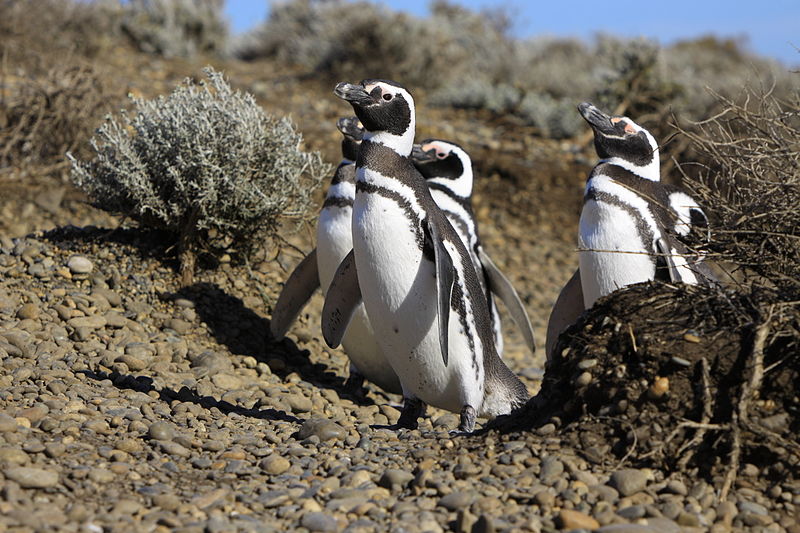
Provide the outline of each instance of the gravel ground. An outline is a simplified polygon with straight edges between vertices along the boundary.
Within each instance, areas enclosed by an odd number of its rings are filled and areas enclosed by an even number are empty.
[[[341,393],[347,358],[324,347],[314,328],[318,297],[288,340],[274,345],[267,336],[268,305],[285,274],[269,261],[249,269],[225,263],[218,269],[201,271],[197,285],[179,291],[173,266],[158,260],[158,234],[68,228],[0,242],[0,480],[0,531],[280,531],[303,528],[309,531],[527,531],[590,530],[622,533],[690,531],[800,531],[793,517],[800,493],[778,484],[763,492],[757,470],[741,480],[733,502],[717,502],[713,489],[703,480],[665,479],[662,472],[627,468],[564,445],[554,424],[535,433],[451,438],[448,432],[458,424],[456,415],[434,410],[418,430],[396,432],[370,427],[396,422],[399,399],[369,388],[364,396],[348,397]],[[518,355],[508,359],[533,391],[541,372]]]

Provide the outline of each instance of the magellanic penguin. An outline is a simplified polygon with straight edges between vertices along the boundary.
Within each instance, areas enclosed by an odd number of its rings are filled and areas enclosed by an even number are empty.
[[[455,143],[439,139],[426,139],[412,148],[412,159],[415,166],[426,180],[434,200],[445,214],[465,245],[471,257],[488,304],[494,333],[496,350],[502,356],[503,348],[502,325],[493,295],[498,296],[504,302],[531,352],[535,352],[533,330],[526,311],[516,291],[508,280],[488,255],[481,244],[477,224],[472,207],[473,175],[472,160],[466,151]]]
[[[579,227],[579,269],[585,309],[591,307],[598,298],[627,285],[654,279],[662,279],[693,284],[708,282],[710,273],[701,262],[702,257],[693,256],[684,245],[675,238],[676,229],[680,227],[681,214],[671,209],[670,191],[661,184],[658,145],[650,133],[626,117],[611,117],[587,102],[579,106],[580,113],[593,129],[595,148],[601,160],[592,171],[586,185]]]
[[[574,324],[585,309],[579,268],[577,269],[562,289],[552,309],[548,322],[545,347],[547,360],[551,358],[559,334],[570,325]],[[674,225],[672,231],[680,237],[684,237],[693,231],[702,232],[707,242],[710,238],[710,232],[708,219],[705,213],[696,200],[675,186],[664,184],[669,200],[669,207],[673,212]],[[703,254],[697,254],[698,263],[696,267],[705,279],[712,280],[715,276],[701,263]]]
[[[325,341],[336,347],[357,305],[363,301],[379,344],[400,379],[405,402],[397,427],[414,427],[426,403],[460,414],[459,431],[472,432],[477,415],[492,417],[510,412],[525,403],[529,395],[521,381],[508,369],[496,353],[488,309],[470,257],[462,241],[432,197],[429,189],[410,159],[415,131],[415,108],[411,94],[397,83],[386,80],[364,80],[359,84],[339,83],[334,93],[349,102],[366,130],[356,165],[356,194],[353,210],[353,250],[339,266],[326,297],[322,318]]]
[[[288,279],[273,312],[271,330],[274,338],[281,339],[318,286],[326,295],[337,267],[353,247],[352,240],[352,208],[355,195],[355,163],[364,131],[355,117],[339,119],[337,126],[343,135],[342,146],[343,159],[337,168],[329,186],[318,220],[317,229],[317,247],[301,262]],[[365,378],[388,392],[401,393],[402,389],[398,377],[384,356],[375,338],[363,305],[358,305],[341,343],[350,360],[350,376],[346,385],[346,389],[354,391],[360,388]]]
[[[692,254],[676,237],[686,236],[693,230],[703,231],[709,239],[708,219],[697,201],[677,187],[662,183],[657,143],[651,134],[627,117],[609,117],[590,104],[584,103],[577,108],[594,131],[595,148],[601,159],[590,175],[586,184],[579,239],[580,266],[561,290],[550,314],[545,345],[546,357],[550,359],[559,334],[572,323],[600,297],[626,285],[657,278],[688,283],[709,283],[717,280],[703,260],[703,254]]]

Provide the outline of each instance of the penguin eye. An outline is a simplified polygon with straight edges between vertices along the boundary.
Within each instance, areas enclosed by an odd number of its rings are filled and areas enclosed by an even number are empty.
[[[439,159],[443,159],[448,155],[443,152],[437,152],[437,154],[436,154]]]
[[[392,94],[388,93],[384,93],[382,97],[384,101],[389,101],[393,98]]]

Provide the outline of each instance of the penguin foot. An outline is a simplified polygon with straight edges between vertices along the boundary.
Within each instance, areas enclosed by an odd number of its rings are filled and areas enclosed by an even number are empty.
[[[393,426],[397,429],[403,428],[412,429],[417,429],[418,425],[418,419],[425,414],[426,408],[426,404],[421,400],[417,398],[404,398],[404,405],[397,423]]]
[[[473,432],[475,426],[477,415],[476,409],[469,405],[465,405],[462,409],[460,415],[460,422],[457,433],[462,434],[469,434]]]
[[[359,373],[355,372],[351,370],[350,375],[343,385],[343,392],[350,395],[357,396],[364,396],[365,390],[364,392],[363,385],[365,380],[364,376]]]

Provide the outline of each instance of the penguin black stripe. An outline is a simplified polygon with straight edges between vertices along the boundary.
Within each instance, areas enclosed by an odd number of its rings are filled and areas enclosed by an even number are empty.
[[[323,204],[323,208],[334,207],[338,207],[342,208],[347,207],[353,207],[353,199],[348,197],[331,196],[333,197],[326,197]]]
[[[637,175],[629,170],[614,164],[606,163],[601,163],[594,168],[590,174],[589,179],[600,175],[607,176],[646,200],[651,212],[660,227],[672,227],[675,221],[669,208],[669,200],[665,190],[660,182],[655,182]]]
[[[426,246],[424,234],[422,230],[422,219],[414,209],[409,201],[396,191],[370,183],[366,183],[360,180],[356,184],[356,193],[376,194],[392,201],[396,203],[404,212],[409,221],[410,226],[415,234],[415,238],[420,250],[422,250],[428,255],[427,249],[429,249],[430,257],[434,257],[432,248]]]
[[[457,194],[446,185],[436,182],[429,181],[428,184],[429,189],[441,191],[464,208],[471,217],[473,214],[470,200]],[[446,178],[450,180],[455,178]]]

